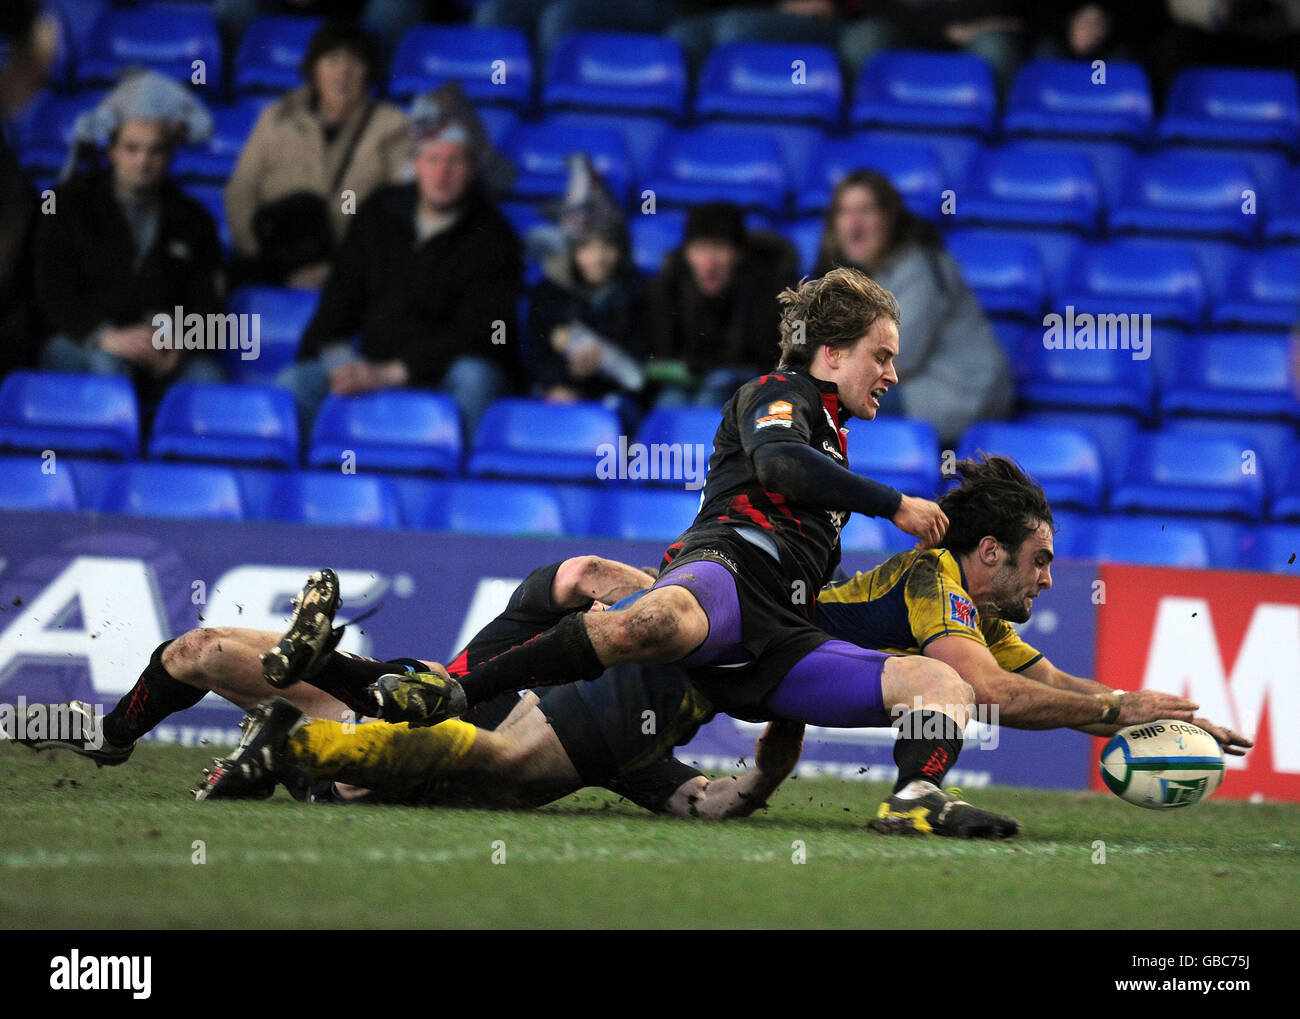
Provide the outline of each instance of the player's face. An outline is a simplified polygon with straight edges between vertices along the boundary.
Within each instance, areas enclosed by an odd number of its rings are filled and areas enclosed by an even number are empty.
[[[878,319],[866,334],[851,347],[834,349],[823,347],[818,352],[828,358],[831,368],[829,380],[836,383],[841,404],[852,416],[866,420],[873,420],[880,405],[879,400],[890,387],[899,383],[893,362],[898,353],[899,336],[897,324],[890,319]]]
[[[415,158],[415,173],[422,201],[430,208],[441,211],[456,205],[464,195],[473,175],[473,163],[465,146],[458,142],[432,141],[421,146]]]
[[[1047,523],[1040,523],[1037,528],[1021,545],[1014,556],[1008,555],[1005,560],[995,571],[990,581],[991,599],[1002,618],[1015,623],[1027,622],[1031,616],[1033,599],[1052,586],[1050,567],[1054,554],[1052,529]]]
[[[125,121],[107,151],[116,187],[122,194],[138,196],[149,193],[159,186],[167,169],[171,153],[165,126],[161,121],[139,119]]]
[[[875,195],[869,187],[854,187],[846,189],[839,198],[832,222],[835,240],[842,258],[855,265],[864,267],[874,264],[884,251],[887,231],[886,219],[878,204]]]

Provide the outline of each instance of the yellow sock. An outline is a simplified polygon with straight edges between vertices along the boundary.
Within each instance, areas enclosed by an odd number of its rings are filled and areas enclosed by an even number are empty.
[[[459,720],[448,720],[432,727],[412,728],[405,723],[395,724],[380,722],[355,725],[326,720],[315,719],[291,734],[287,746],[294,759],[317,779],[332,779],[380,791],[406,791],[447,773],[466,756],[476,739],[477,728]]]

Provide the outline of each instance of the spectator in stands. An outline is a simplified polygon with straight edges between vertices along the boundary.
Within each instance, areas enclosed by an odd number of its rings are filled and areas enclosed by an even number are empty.
[[[336,21],[324,23],[313,36],[301,68],[305,84],[262,111],[225,189],[225,205],[233,243],[240,260],[235,272],[236,279],[313,288],[321,286],[329,269],[329,261],[357,207],[379,187],[401,181],[410,163],[410,130],[404,114],[389,102],[372,100],[368,92],[377,75],[377,55],[368,35],[353,23]]]
[[[646,312],[644,292],[631,259],[627,230],[623,215],[584,154],[571,155],[569,186],[557,212],[555,225],[529,234],[530,247],[540,247],[545,277],[531,292],[528,325],[531,381],[535,392],[553,402],[608,399],[621,411],[634,407],[645,384],[643,366],[646,350]]]
[[[1166,8],[1172,24],[1151,46],[1147,54],[1148,69],[1158,94],[1165,94],[1179,72],[1194,65],[1223,65],[1268,68],[1283,68],[1300,74],[1300,0],[1166,0]]]
[[[514,327],[522,288],[522,258],[520,242],[489,196],[508,189],[514,169],[490,144],[458,84],[451,83],[416,101],[411,114],[415,183],[381,188],[362,205],[332,266],[317,309],[302,338],[296,363],[286,368],[278,380],[295,393],[307,437],[317,409],[329,393],[344,395],[404,386],[438,387],[454,396],[470,435],[489,402],[505,388],[519,347]]]
[[[1137,60],[1149,42],[1167,26],[1168,22],[1159,4],[1135,4],[1122,0],[1057,0],[1057,2],[1040,4],[1033,10],[1034,56],[1076,60]]]
[[[896,296],[901,312],[899,357],[894,361],[901,384],[882,400],[881,413],[901,413],[931,422],[945,444],[953,444],[974,420],[1006,417],[1015,401],[1007,359],[977,301],[932,225],[906,210],[900,195],[887,178],[874,171],[856,171],[837,185],[825,221],[816,274],[821,275],[835,266],[852,266],[864,271]]]
[[[58,27],[53,16],[41,13],[37,0],[14,0],[0,8],[0,377],[13,368],[33,366],[38,353],[34,313],[32,266],[32,242],[37,210],[36,196],[7,140],[5,129],[11,117],[23,109],[40,86],[56,52]]]
[[[648,365],[651,375],[665,385],[657,402],[662,406],[692,402],[701,406],[721,406],[742,382],[775,365],[779,352],[779,308],[775,295],[796,280],[797,253],[782,237],[746,230],[742,209],[730,203],[718,202],[695,205],[688,217],[682,244],[668,255],[650,287],[651,352],[655,360]]]
[[[51,214],[38,216],[35,263],[35,295],[47,336],[42,349],[42,365],[51,370],[133,375],[145,403],[152,402],[174,379],[215,380],[224,376],[213,353],[168,343],[178,335],[172,328],[163,333],[154,317],[162,313],[172,319],[178,306],[185,316],[220,312],[223,287],[220,246],[216,225],[202,205],[182,192],[167,174],[174,148],[182,139],[201,143],[211,130],[211,117],[192,93],[167,78],[148,71],[129,73],[96,107],[78,117],[73,128],[75,149],[96,151],[105,138],[108,168],[72,175],[57,187]]]
[[[226,51],[233,55],[246,28],[256,17],[264,15],[305,15],[336,19],[358,20],[379,39],[386,58],[391,56],[402,34],[409,28],[419,23],[426,13],[425,7],[442,7],[437,2],[417,0],[214,0],[212,10],[221,32]]]

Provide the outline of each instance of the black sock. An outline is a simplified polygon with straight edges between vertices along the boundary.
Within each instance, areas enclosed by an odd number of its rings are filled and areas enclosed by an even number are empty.
[[[113,746],[125,747],[130,745],[157,725],[169,715],[186,709],[198,703],[208,691],[181,682],[170,676],[162,664],[163,651],[173,642],[169,640],[160,645],[153,653],[148,664],[135,685],[103,719],[102,735]]]
[[[606,667],[598,657],[587,631],[584,613],[573,613],[565,617],[555,626],[530,640],[475,667],[459,680],[470,706],[508,692],[540,686],[559,685],[579,680],[590,681],[602,675]]]
[[[928,781],[939,787],[961,751],[963,740],[961,727],[949,716],[932,708],[909,711],[901,720],[900,733],[894,748],[894,759],[900,772],[893,791],[897,793],[912,781]]]
[[[335,697],[360,716],[372,714],[375,710],[373,700],[366,693],[367,688],[374,684],[381,676],[406,671],[424,671],[424,665],[411,659],[398,659],[388,662],[381,662],[371,659],[355,658],[334,650],[319,670],[306,682]],[[412,666],[413,670],[404,669],[406,665]]]

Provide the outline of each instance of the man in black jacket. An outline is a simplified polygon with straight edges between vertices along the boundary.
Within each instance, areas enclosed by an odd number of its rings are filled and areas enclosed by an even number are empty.
[[[444,88],[417,103],[411,114],[416,141],[415,183],[381,189],[363,203],[334,262],[318,308],[303,335],[296,363],[285,369],[278,382],[294,391],[307,435],[318,407],[330,392],[345,395],[403,386],[438,387],[454,396],[470,436],[488,403],[503,390],[516,352],[515,319],[522,288],[522,252],[517,236],[486,195],[501,182],[503,170],[459,88]]]
[[[201,204],[181,192],[166,174],[176,142],[210,128],[210,118],[180,86],[151,72],[129,76],[94,109],[79,118],[74,130],[80,143],[107,134],[108,169],[73,175],[56,189],[52,210],[37,218],[35,284],[37,307],[46,328],[41,364],[52,370],[133,375],[149,403],[175,379],[216,380],[224,376],[213,355],[179,343],[180,325],[161,330],[157,317],[174,318],[179,306],[184,316],[208,316],[221,312],[221,250],[215,223]]]

